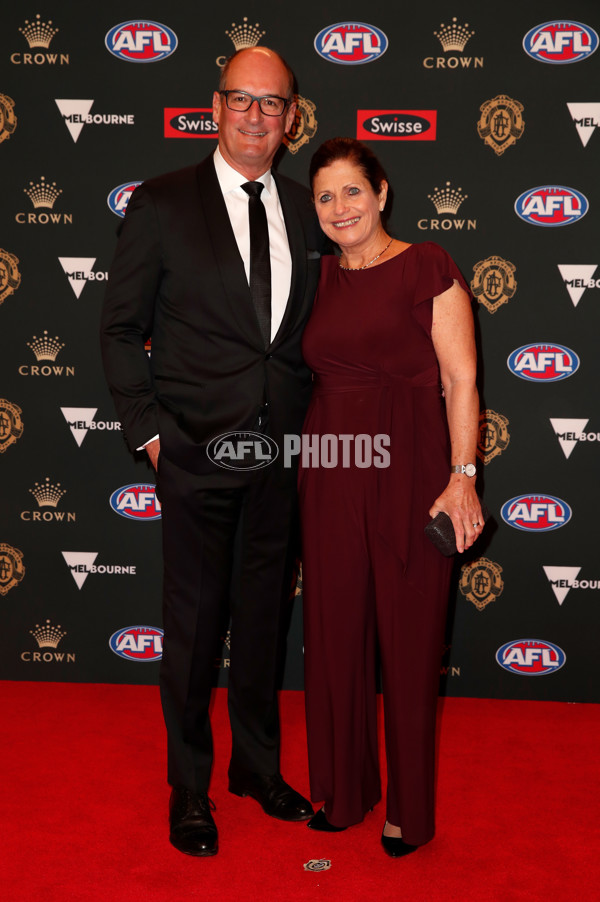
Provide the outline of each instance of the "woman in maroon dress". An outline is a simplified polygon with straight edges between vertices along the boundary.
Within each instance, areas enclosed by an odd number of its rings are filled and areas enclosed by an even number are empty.
[[[480,533],[482,518],[473,480],[479,407],[475,382],[476,358],[470,298],[465,281],[449,255],[435,243],[410,244],[390,237],[381,223],[389,185],[373,152],[354,139],[336,138],[320,146],[310,163],[313,196],[322,229],[341,248],[341,256],[324,257],[314,311],[303,336],[304,357],[314,373],[314,394],[305,422],[299,487],[303,525],[303,581],[305,629],[305,679],[311,794],[325,803],[309,823],[311,828],[336,832],[359,822],[381,798],[376,731],[376,646],[378,642],[382,668],[388,781],[386,815],[381,841],[386,852],[396,858],[429,841],[434,833],[434,755],[436,704],[451,562],[432,545],[423,531],[430,518],[444,510],[453,522],[458,551],[468,548]]]

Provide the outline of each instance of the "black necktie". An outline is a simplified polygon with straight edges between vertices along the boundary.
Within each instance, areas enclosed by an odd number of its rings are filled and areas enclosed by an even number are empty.
[[[270,345],[271,321],[271,274],[269,236],[266,211],[260,195],[264,187],[262,182],[250,181],[241,186],[249,196],[250,265],[250,275],[249,286],[264,342],[266,347]]]

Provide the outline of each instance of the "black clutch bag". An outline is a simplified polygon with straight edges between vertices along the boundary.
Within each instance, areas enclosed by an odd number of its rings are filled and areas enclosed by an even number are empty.
[[[453,523],[448,515],[444,512],[440,512],[429,523],[424,530],[425,533],[439,551],[446,556],[451,556],[457,552],[456,539]],[[490,511],[480,499],[481,511],[484,524],[487,522],[491,515]]]

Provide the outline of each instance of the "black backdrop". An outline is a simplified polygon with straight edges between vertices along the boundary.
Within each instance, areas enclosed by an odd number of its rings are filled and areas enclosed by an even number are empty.
[[[479,481],[495,520],[468,559],[457,563],[447,644],[441,664],[441,691],[453,695],[597,701],[596,654],[600,616],[596,531],[600,356],[597,352],[599,259],[600,52],[591,53],[600,24],[597,2],[449,3],[367,5],[307,0],[300,9],[277,2],[245,2],[224,11],[181,2],[105,2],[93,7],[46,1],[4,9],[0,37],[0,471],[2,477],[0,539],[1,677],[15,679],[154,683],[160,646],[160,520],[156,518],[152,473],[142,455],[137,462],[127,453],[101,371],[97,334],[98,317],[119,219],[106,202],[112,192],[123,207],[133,183],[202,158],[215,147],[209,109],[219,67],[248,25],[260,42],[281,51],[297,72],[302,114],[278,165],[287,174],[305,182],[310,156],[321,140],[340,134],[366,137],[388,171],[394,194],[391,230],[405,241],[437,240],[453,255],[476,292],[482,408]],[[109,53],[104,40],[115,25],[140,22],[125,43],[144,33],[159,61],[135,63]],[[292,616],[284,686],[302,687],[301,600],[298,595]],[[314,43],[319,32],[338,23],[363,23],[363,27],[330,29],[329,48],[375,53],[371,62],[348,64],[318,55]],[[540,220],[573,218],[562,226],[533,224],[517,216],[514,203],[525,193],[524,206]],[[534,58],[522,47],[525,34],[546,22],[533,43],[551,62]],[[229,652],[226,642],[217,669],[224,680]],[[153,21],[169,27],[152,39]],[[506,363],[513,354],[517,376]]]

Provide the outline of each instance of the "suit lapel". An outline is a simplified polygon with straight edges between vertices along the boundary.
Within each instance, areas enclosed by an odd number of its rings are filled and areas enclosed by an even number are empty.
[[[290,250],[292,265],[290,292],[282,321],[272,344],[277,345],[301,312],[305,293],[306,281],[306,268],[307,250],[304,232],[298,211],[283,183],[274,170],[271,171],[275,180],[284,218]]]

